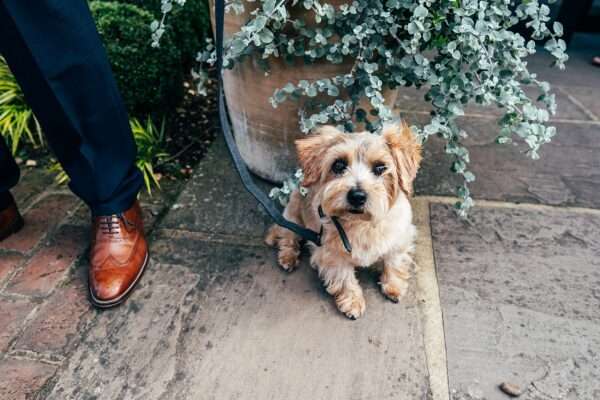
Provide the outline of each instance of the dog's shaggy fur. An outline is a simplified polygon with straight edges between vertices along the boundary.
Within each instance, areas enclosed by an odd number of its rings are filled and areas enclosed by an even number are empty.
[[[383,294],[396,303],[404,294],[408,287],[416,230],[412,222],[412,211],[408,200],[421,159],[421,148],[414,135],[405,124],[387,125],[380,136],[366,132],[345,134],[330,126],[321,127],[316,133],[296,141],[298,157],[304,172],[303,186],[309,188],[309,195],[303,196],[297,191],[293,192],[284,213],[286,218],[318,232],[323,224],[322,247],[311,246],[311,265],[317,269],[328,293],[334,296],[338,309],[348,317],[354,319],[360,317],[365,311],[365,301],[362,290],[355,275],[355,267],[368,267],[383,260],[383,271],[380,278],[380,284]],[[278,226],[271,226],[266,237],[266,243],[279,248],[278,259],[280,266],[287,271],[293,270],[299,262],[300,248],[300,238],[292,232]],[[338,217],[351,243],[352,253],[347,252],[334,225],[329,219],[333,216]],[[318,211],[319,204],[324,212],[326,218],[319,218]]]

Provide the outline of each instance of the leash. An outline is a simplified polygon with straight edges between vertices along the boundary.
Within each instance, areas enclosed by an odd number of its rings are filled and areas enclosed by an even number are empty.
[[[219,117],[226,144],[236,169],[245,188],[263,207],[267,213],[276,224],[290,230],[304,239],[320,247],[323,231],[322,225],[320,232],[313,231],[286,219],[264,192],[258,187],[252,178],[248,169],[240,154],[235,142],[230,123],[228,119],[224,96],[223,77],[222,69],[223,63],[223,53],[225,6],[225,0],[215,0],[216,42],[218,85],[218,105]],[[349,252],[352,250],[346,234],[336,217],[331,217],[331,219],[337,229],[345,249]],[[320,218],[324,218],[325,216],[320,205],[318,210]]]

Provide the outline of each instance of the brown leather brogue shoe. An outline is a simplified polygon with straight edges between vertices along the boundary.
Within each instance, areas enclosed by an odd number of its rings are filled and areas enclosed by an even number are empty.
[[[124,212],[116,215],[94,217],[93,224],[93,235],[90,257],[89,282],[90,299],[93,305],[102,308],[110,308],[123,302],[139,280],[148,262],[149,257],[147,243],[144,235],[142,213],[138,202],[136,201],[131,208]]]
[[[0,211],[0,241],[5,239],[12,234],[18,232],[22,228],[24,224],[24,220],[19,212],[13,197],[9,193],[10,201],[9,206]]]

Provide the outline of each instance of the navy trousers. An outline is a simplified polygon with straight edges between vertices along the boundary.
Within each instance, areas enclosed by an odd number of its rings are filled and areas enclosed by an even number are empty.
[[[50,146],[69,177],[71,190],[89,205],[94,215],[112,215],[128,209],[135,199],[143,183],[142,175],[135,166],[136,148],[128,121],[128,116],[108,62],[105,51],[85,0],[0,0],[0,51],[20,85],[28,102],[40,123]],[[6,144],[0,136],[0,193],[6,193],[19,180],[19,170]]]

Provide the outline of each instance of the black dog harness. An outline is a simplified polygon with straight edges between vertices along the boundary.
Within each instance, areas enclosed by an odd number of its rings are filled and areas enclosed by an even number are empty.
[[[227,146],[235,167],[245,188],[264,208],[267,213],[275,223],[293,232],[304,239],[313,243],[318,246],[321,246],[323,227],[322,225],[319,233],[306,228],[286,219],[264,192],[262,192],[253,180],[245,163],[242,158],[236,145],[227,114],[224,96],[222,67],[223,65],[223,52],[225,5],[225,0],[215,0],[216,41],[218,86],[218,97],[219,115],[221,126]],[[339,234],[341,240],[345,248],[348,252],[352,251],[350,243],[344,230],[337,217],[330,217]],[[318,206],[318,212],[321,219],[325,217],[321,206]]]

